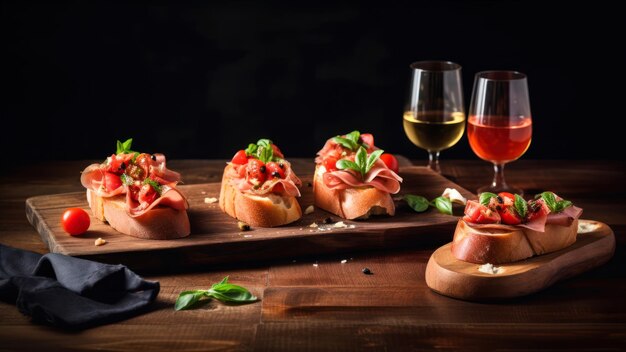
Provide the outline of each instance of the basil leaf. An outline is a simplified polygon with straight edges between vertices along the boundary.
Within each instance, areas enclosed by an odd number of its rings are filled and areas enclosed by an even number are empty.
[[[137,158],[137,157],[141,154],[137,152],[133,152],[134,154],[131,160],[131,164],[132,163],[134,164]]]
[[[441,196],[436,198],[433,201],[434,205],[439,211],[440,212],[445,214],[452,215],[452,203],[450,199]]]
[[[148,178],[146,178],[145,180],[144,178],[143,184],[149,184],[160,196],[162,192],[162,186],[156,181],[152,179]]]
[[[336,162],[336,167],[341,170],[350,169],[360,172],[360,168],[355,162],[345,159],[341,159]]]
[[[333,138],[334,142],[341,145],[346,148],[352,151],[356,150],[358,146],[359,145],[355,142],[349,139],[338,136]]]
[[[497,195],[493,193],[489,192],[484,192],[480,194],[479,200],[480,204],[485,205],[483,206],[488,206],[489,203],[491,198],[496,197],[497,197]]]
[[[259,147],[255,144],[250,143],[246,149],[245,148],[245,152],[247,156],[254,155],[256,152],[258,148]]]
[[[258,146],[260,147],[264,147],[271,148],[271,144],[273,144],[273,142],[271,140],[267,139],[260,139],[257,143]]]
[[[116,153],[117,154],[123,153],[123,145],[121,141],[117,140],[117,144]]]
[[[133,184],[134,183],[134,179],[130,176],[126,174],[121,174],[120,177],[121,180],[124,185],[128,185],[129,186]]]
[[[429,202],[428,201],[425,197],[421,196],[407,194],[403,198],[413,210],[419,213],[419,212],[423,212],[427,210],[429,206]]]
[[[193,290],[191,291],[187,291],[181,292],[175,303],[175,310],[180,311],[178,310],[183,310],[188,309],[198,302],[202,297],[207,296],[207,290]]]
[[[347,133],[345,138],[351,140],[356,145],[358,144],[360,136],[360,132],[357,130]]]
[[[116,147],[116,154],[127,153],[134,153],[131,149],[133,139],[131,138],[126,140],[126,141],[122,143],[121,141],[117,140]]]
[[[546,205],[547,205],[551,212],[557,212],[556,208],[557,206],[557,202],[554,193],[550,192],[543,192],[542,194],[541,192],[541,197]]]
[[[362,175],[363,174],[367,164],[367,152],[365,148],[361,147],[359,147],[357,152],[355,156],[355,160],[356,164],[360,167],[361,171]]]
[[[522,197],[517,194],[515,194],[514,207],[518,214],[522,219],[525,218],[528,212],[528,208],[527,203]]]
[[[269,145],[259,145],[257,152],[257,155],[259,159],[260,160],[264,163],[267,163],[273,160],[273,148]]]
[[[253,295],[245,288],[240,286],[227,283],[220,283],[213,286],[207,291],[209,296],[217,299],[223,302],[236,302],[240,303],[247,302],[252,302],[257,300],[257,297]]]
[[[571,201],[565,200],[560,200],[562,201],[558,201],[556,205],[556,212],[560,212],[562,211],[573,204]]]
[[[369,155],[367,159],[367,164],[365,170],[365,174],[367,174],[371,169],[380,156],[384,151],[382,150],[376,150]],[[361,148],[365,150],[364,146],[363,148],[362,146]]]

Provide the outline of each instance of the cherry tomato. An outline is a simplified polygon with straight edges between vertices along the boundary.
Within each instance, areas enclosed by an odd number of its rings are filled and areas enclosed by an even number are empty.
[[[337,160],[338,162],[337,158],[332,157],[328,157],[323,160],[323,165],[325,168],[327,172],[338,170],[338,169],[336,166]]]
[[[497,212],[500,216],[502,223],[510,225],[515,225],[520,224],[522,220],[515,210],[512,207],[508,206]]]
[[[247,180],[251,183],[256,186],[261,185],[265,182],[266,178],[266,166],[261,160],[252,158],[247,161],[248,163],[246,169]]]
[[[246,154],[245,150],[239,150],[233,157],[231,161],[233,163],[239,165],[243,165],[248,163],[248,157]]]
[[[515,196],[511,193],[507,192],[501,192],[497,194],[505,201],[505,204],[509,202],[506,202],[506,199],[508,199],[512,202],[510,203],[513,204],[515,200]]]
[[[387,153],[383,153],[380,157],[380,159],[384,162],[387,167],[396,173],[400,172],[399,171],[399,168],[398,161],[394,155],[392,154]]]
[[[267,179],[280,178],[285,178],[285,168],[284,164],[275,162],[268,162],[266,165],[266,169]]]
[[[272,146],[274,157],[275,157],[279,158],[284,159],[284,156],[281,150],[276,145],[272,144]]]
[[[374,146],[374,138],[372,134],[366,133],[360,135],[360,139],[363,143],[367,144],[367,147],[368,151],[369,151],[373,150]]]
[[[538,201],[529,202],[528,206],[528,210],[527,221],[531,221],[540,217],[545,216],[549,213],[549,208],[540,200],[536,200]]]
[[[87,231],[90,225],[90,218],[86,211],[80,208],[68,208],[63,214],[61,219],[61,223],[64,231],[73,236],[77,236],[82,234]]]
[[[104,185],[105,189],[107,192],[111,192],[116,189],[123,185],[121,181],[120,176],[110,172],[106,172],[104,176]]]
[[[151,204],[157,197],[158,199],[158,194],[151,185],[147,184],[143,184],[138,194],[138,198],[137,198],[139,202],[144,203]]]
[[[480,224],[498,223],[500,220],[500,216],[497,212],[492,210],[476,201],[469,200],[466,205],[465,212],[467,221]]]

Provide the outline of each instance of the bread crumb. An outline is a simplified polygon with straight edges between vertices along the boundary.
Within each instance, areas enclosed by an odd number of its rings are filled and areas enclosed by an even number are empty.
[[[579,221],[578,226],[577,233],[582,234],[586,233],[593,232],[598,229],[600,225],[596,223],[586,221],[582,220],[584,221]]]
[[[205,191],[201,191],[201,194],[204,195],[208,192]]]
[[[242,221],[238,221],[238,228],[243,231],[249,231],[251,229],[250,225],[249,225]]]
[[[107,243],[107,241],[101,238],[97,238],[95,241],[95,246],[101,246]]]
[[[204,203],[210,204],[211,203],[215,203],[219,200],[217,198],[213,197],[206,197],[208,198],[204,198]]]
[[[487,263],[482,265],[477,269],[481,272],[494,275],[502,273],[505,270],[501,267],[497,267],[489,263]]]
[[[317,223],[313,222],[313,223],[308,226],[312,228],[317,228],[318,227]]]
[[[314,212],[314,207],[313,205],[309,205],[305,210],[305,215],[306,215],[310,214]]]
[[[347,263],[347,260],[345,259],[343,260],[341,260],[341,264],[343,264]]]
[[[318,267],[318,263],[314,263],[313,266],[314,267]]]
[[[347,225],[342,221],[338,221],[340,222],[336,222],[333,226],[333,227],[338,228],[346,228],[349,226]]]

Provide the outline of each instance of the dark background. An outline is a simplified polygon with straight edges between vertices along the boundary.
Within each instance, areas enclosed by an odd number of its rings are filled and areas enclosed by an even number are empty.
[[[101,159],[115,151],[115,139],[135,138],[134,150],[165,153],[169,158],[230,158],[235,151],[264,136],[273,139],[289,157],[313,157],[327,138],[356,129],[374,134],[380,148],[424,160],[427,153],[413,146],[404,135],[401,120],[410,77],[409,64],[416,60],[445,59],[462,64],[466,107],[469,103],[474,73],[490,69],[514,69],[528,74],[534,126],[532,144],[524,158],[588,158],[623,159],[622,132],[617,126],[624,111],[624,62],[623,14],[611,5],[593,1],[583,7],[547,8],[540,3],[493,1],[472,2],[444,1],[398,3],[384,2],[340,4],[309,2],[307,8],[279,2],[253,2],[118,4],[103,2],[52,2],[11,1],[2,3],[3,68],[2,137],[3,158],[17,163],[34,159]],[[475,158],[465,137],[453,148],[442,153],[442,158]]]

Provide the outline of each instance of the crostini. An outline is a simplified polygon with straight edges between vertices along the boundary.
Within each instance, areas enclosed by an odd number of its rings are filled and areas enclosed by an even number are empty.
[[[140,238],[162,240],[186,237],[191,233],[187,210],[189,206],[185,196],[175,187],[181,178],[179,173],[167,169],[165,156],[161,154],[149,154],[136,152],[131,150],[132,139],[123,142],[117,141],[117,151],[103,162],[90,165],[82,171],[81,182],[86,189],[87,200],[94,216],[124,234]]]
[[[534,256],[552,252],[568,247],[576,241],[578,225],[578,219],[582,213],[582,209],[572,205],[570,201],[563,200],[552,192],[543,192],[535,199],[526,201],[520,196],[505,192],[497,193],[481,193],[478,201],[468,200],[465,210],[465,216],[457,223],[451,248],[453,256],[462,261],[481,264],[489,263],[498,264],[514,262]]]
[[[374,146],[374,137],[370,134],[362,134],[358,131],[354,131],[345,135],[333,137],[327,140],[323,148],[317,153],[313,187],[315,206],[346,219],[365,219],[372,215],[385,215],[393,216],[395,212],[395,206],[391,195],[399,192],[402,178],[386,164],[383,160],[393,161],[393,165],[398,165],[392,154],[387,154],[381,159],[384,151]]]
[[[274,227],[291,223],[301,218],[302,214],[301,208],[296,198],[300,196],[299,188],[302,183],[293,171],[290,164],[276,145],[270,139],[260,139],[257,143],[249,145],[247,149],[238,151],[224,169],[219,200],[220,208],[229,215],[252,226],[263,227]]]

